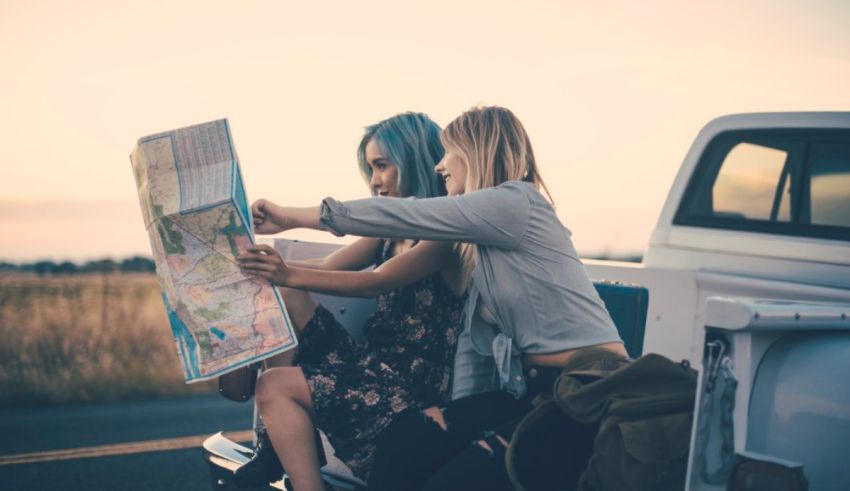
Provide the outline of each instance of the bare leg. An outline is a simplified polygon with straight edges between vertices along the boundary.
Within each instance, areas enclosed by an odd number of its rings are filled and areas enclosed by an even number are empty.
[[[295,488],[299,491],[324,491],[324,486],[321,479],[312,418],[312,401],[310,391],[302,371],[299,367],[280,367],[267,370],[259,378],[256,391],[258,407],[275,450]]]
[[[300,338],[301,333],[313,315],[318,304],[316,302],[309,293],[303,290],[299,290],[280,286],[279,290],[287,310],[296,330],[296,335]],[[265,360],[265,368],[289,366],[293,366],[293,361],[295,354],[295,350],[290,350],[271,357]]]

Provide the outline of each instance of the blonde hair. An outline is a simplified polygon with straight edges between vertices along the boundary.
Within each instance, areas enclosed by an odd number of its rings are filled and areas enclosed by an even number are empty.
[[[496,186],[511,180],[527,181],[539,190],[543,188],[550,202],[554,205],[551,195],[540,175],[529,138],[522,124],[514,114],[506,108],[495,106],[473,108],[463,113],[446,126],[441,135],[441,140],[447,151],[454,151],[462,157],[468,167],[464,192],[470,192]],[[471,244],[458,244],[457,250],[461,258],[463,275],[467,284],[476,262],[475,249]]]

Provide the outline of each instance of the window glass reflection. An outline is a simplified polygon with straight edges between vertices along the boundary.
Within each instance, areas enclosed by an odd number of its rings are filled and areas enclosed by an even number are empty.
[[[769,220],[780,178],[788,156],[786,151],[750,143],[738,143],[726,156],[712,190],[712,198],[714,215],[726,217]],[[790,220],[790,194],[783,191],[779,211],[779,220]]]

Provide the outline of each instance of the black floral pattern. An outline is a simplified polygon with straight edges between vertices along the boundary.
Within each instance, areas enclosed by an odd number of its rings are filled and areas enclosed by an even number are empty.
[[[327,435],[338,457],[350,467],[355,475],[365,480],[368,476],[378,435],[398,414],[444,403],[448,400],[452,369],[464,298],[454,294],[438,273],[419,281],[377,297],[378,309],[366,322],[363,330],[367,343],[359,346],[328,310],[320,305],[304,329],[295,361],[302,369],[311,391],[316,425]],[[381,260],[388,257],[390,242],[385,240]]]

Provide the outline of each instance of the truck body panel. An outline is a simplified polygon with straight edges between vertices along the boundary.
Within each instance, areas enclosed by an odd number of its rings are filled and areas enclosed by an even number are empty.
[[[843,451],[850,443],[850,309],[850,112],[742,114],[718,118],[704,127],[689,150],[673,184],[640,265],[628,265],[606,261],[585,261],[591,278],[630,281],[645,285],[651,291],[645,351],[686,359],[701,370],[686,488],[692,491],[755,489],[843,489],[850,487],[850,467],[842,462]]]

